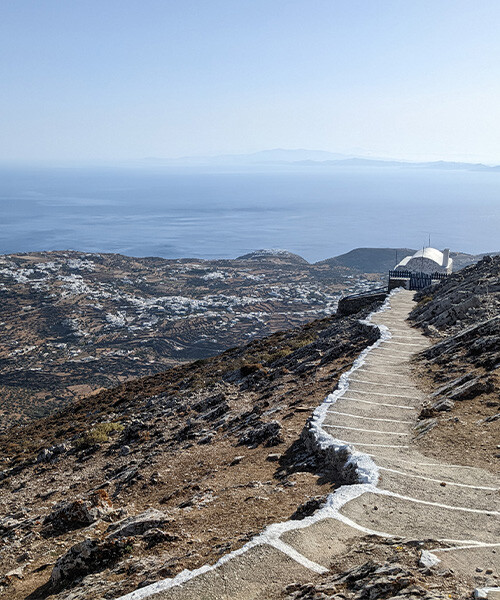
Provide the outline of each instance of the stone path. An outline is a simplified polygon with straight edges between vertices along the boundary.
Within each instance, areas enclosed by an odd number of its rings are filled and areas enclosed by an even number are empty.
[[[412,292],[400,291],[391,296],[387,308],[372,315],[371,322],[380,326],[386,340],[378,342],[350,372],[348,389],[332,394],[317,412],[317,430],[332,437],[327,442],[339,449],[347,445],[364,473],[365,483],[344,486],[331,495],[327,506],[307,519],[273,525],[242,549],[221,559],[216,567],[206,567],[166,580],[125,596],[120,600],[139,600],[143,598],[158,600],[243,600],[273,598],[290,582],[310,579],[312,572],[321,573],[355,541],[356,536],[372,533],[387,537],[395,536],[446,541],[450,547],[431,551],[446,566],[473,576],[477,568],[490,569],[500,576],[500,525],[499,478],[480,469],[448,464],[444,456],[442,462],[422,456],[412,444],[412,431],[423,395],[410,376],[409,358],[430,343],[421,333],[409,327],[405,319],[414,305]],[[500,598],[499,588],[483,591],[483,597]]]

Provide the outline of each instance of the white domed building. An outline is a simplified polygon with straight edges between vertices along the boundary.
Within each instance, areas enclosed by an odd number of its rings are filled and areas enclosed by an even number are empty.
[[[449,249],[446,249],[442,252],[434,248],[428,247],[420,250],[411,256],[406,257],[396,265],[395,270],[423,273],[430,275],[437,273],[443,273],[450,274],[452,271],[452,266],[453,262],[449,255],[450,253]]]
[[[452,271],[453,262],[451,258],[449,249],[446,249],[442,252],[434,248],[428,247],[420,250],[411,256],[407,256],[396,265],[389,273],[389,290],[398,287],[403,287],[414,290],[421,289],[427,286],[447,278]]]

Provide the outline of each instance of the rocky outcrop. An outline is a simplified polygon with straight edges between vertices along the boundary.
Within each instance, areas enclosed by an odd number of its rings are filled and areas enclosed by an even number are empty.
[[[420,437],[432,430],[437,439],[455,439],[459,431],[465,441],[481,438],[481,450],[472,453],[475,444],[467,444],[467,453],[490,462],[495,458],[495,447],[498,440],[498,424],[494,417],[500,406],[498,391],[500,380],[500,256],[491,257],[486,256],[481,261],[454,274],[443,282],[420,291],[415,298],[420,302],[410,315],[410,319],[436,340],[435,344],[420,354],[415,362],[415,368],[419,376],[424,378],[433,390],[423,404],[416,433]]]
[[[442,334],[447,335],[459,333],[471,326],[476,326],[482,322],[486,322],[500,313],[500,256],[491,257],[486,255],[479,263],[470,266],[450,276],[447,280],[424,289],[417,293],[415,298],[418,302],[417,307],[412,311],[410,318],[427,332],[432,335]]]
[[[398,599],[413,600],[417,598],[424,600],[437,600],[446,597],[442,595],[435,595],[421,586],[416,584],[416,579],[411,571],[396,563],[381,563],[373,561],[369,561],[360,566],[330,578],[326,581],[317,584],[309,583],[301,585],[297,584],[292,584],[286,588],[285,600],[336,600],[345,599],[366,600]]]
[[[75,545],[66,553],[58,559],[51,573],[50,582],[53,587],[67,587],[76,579],[90,573],[102,570],[131,552],[133,540],[128,538],[100,540],[87,539]]]
[[[283,439],[281,435],[281,425],[276,421],[272,421],[267,423],[261,423],[245,432],[240,436],[238,441],[240,445],[246,445],[250,447],[255,447],[262,443],[267,447],[278,445]]]
[[[87,499],[77,499],[70,502],[62,502],[56,505],[50,513],[44,519],[43,524],[46,530],[61,532],[89,525],[95,522],[99,519],[109,516],[113,510],[113,505],[107,493],[103,490],[99,490],[89,495]]]
[[[387,292],[383,291],[374,292],[344,297],[339,300],[337,312],[341,315],[349,315],[354,314],[366,307],[371,305],[374,302],[383,302],[387,296]]]
[[[139,536],[152,529],[155,529],[160,527],[170,520],[165,513],[153,508],[151,508],[138,515],[124,519],[111,525],[108,529],[107,539],[114,539],[132,536]]]

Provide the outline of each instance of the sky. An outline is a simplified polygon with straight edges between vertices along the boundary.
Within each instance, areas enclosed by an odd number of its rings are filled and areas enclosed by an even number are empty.
[[[148,157],[171,157],[253,152],[271,148],[306,148],[361,155],[416,160],[466,160],[500,164],[500,2],[493,0],[1,0],[0,9],[0,160],[132,160]]]

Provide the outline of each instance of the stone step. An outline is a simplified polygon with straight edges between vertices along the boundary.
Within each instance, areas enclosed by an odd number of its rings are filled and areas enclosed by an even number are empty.
[[[383,398],[379,397],[375,400],[367,398],[361,395],[356,396],[351,392],[347,392],[344,396],[331,405],[331,409],[357,415],[378,418],[392,418],[396,420],[408,420],[408,418],[416,420],[417,412],[413,407],[404,404],[398,405],[392,402],[386,402]]]
[[[199,575],[181,585],[148,597],[152,600],[260,600],[266,598],[277,598],[285,586],[292,581],[299,580],[304,580],[311,577],[312,572],[304,567],[294,560],[273,547],[268,545],[259,545],[236,557],[215,569]]]
[[[385,432],[366,427],[362,428],[358,427],[349,428],[344,425],[332,424],[325,422],[322,427],[333,437],[353,445],[362,444],[382,446],[386,445],[391,447],[398,446],[408,446],[410,442],[410,438],[408,434],[389,435]]]
[[[379,466],[385,469],[392,469],[399,472],[404,476],[426,477],[442,481],[460,484],[476,488],[483,487],[495,490],[500,490],[500,481],[495,475],[479,469],[457,465],[453,465],[442,463],[426,457],[414,451],[410,459],[392,459],[388,461],[373,451],[373,458]]]
[[[409,427],[413,425],[413,421],[406,421],[402,422],[393,418],[372,417],[364,415],[359,415],[352,413],[347,413],[331,408],[325,420],[325,424],[334,425],[347,426],[351,428],[358,428],[371,429],[385,432],[389,436],[394,433],[408,433]]]
[[[428,501],[449,505],[465,506],[471,508],[495,511],[500,511],[500,498],[497,491],[478,489],[454,485],[452,482],[434,481],[435,478],[415,477],[381,469],[380,474],[379,488],[394,492],[404,496],[409,496]]]
[[[498,541],[500,534],[500,520],[497,514],[478,513],[466,509],[470,507],[449,506],[440,506],[407,499],[373,493],[368,493],[350,502],[341,509],[341,513],[359,525],[380,532],[387,533],[397,536],[423,538],[486,542],[492,543]]]

